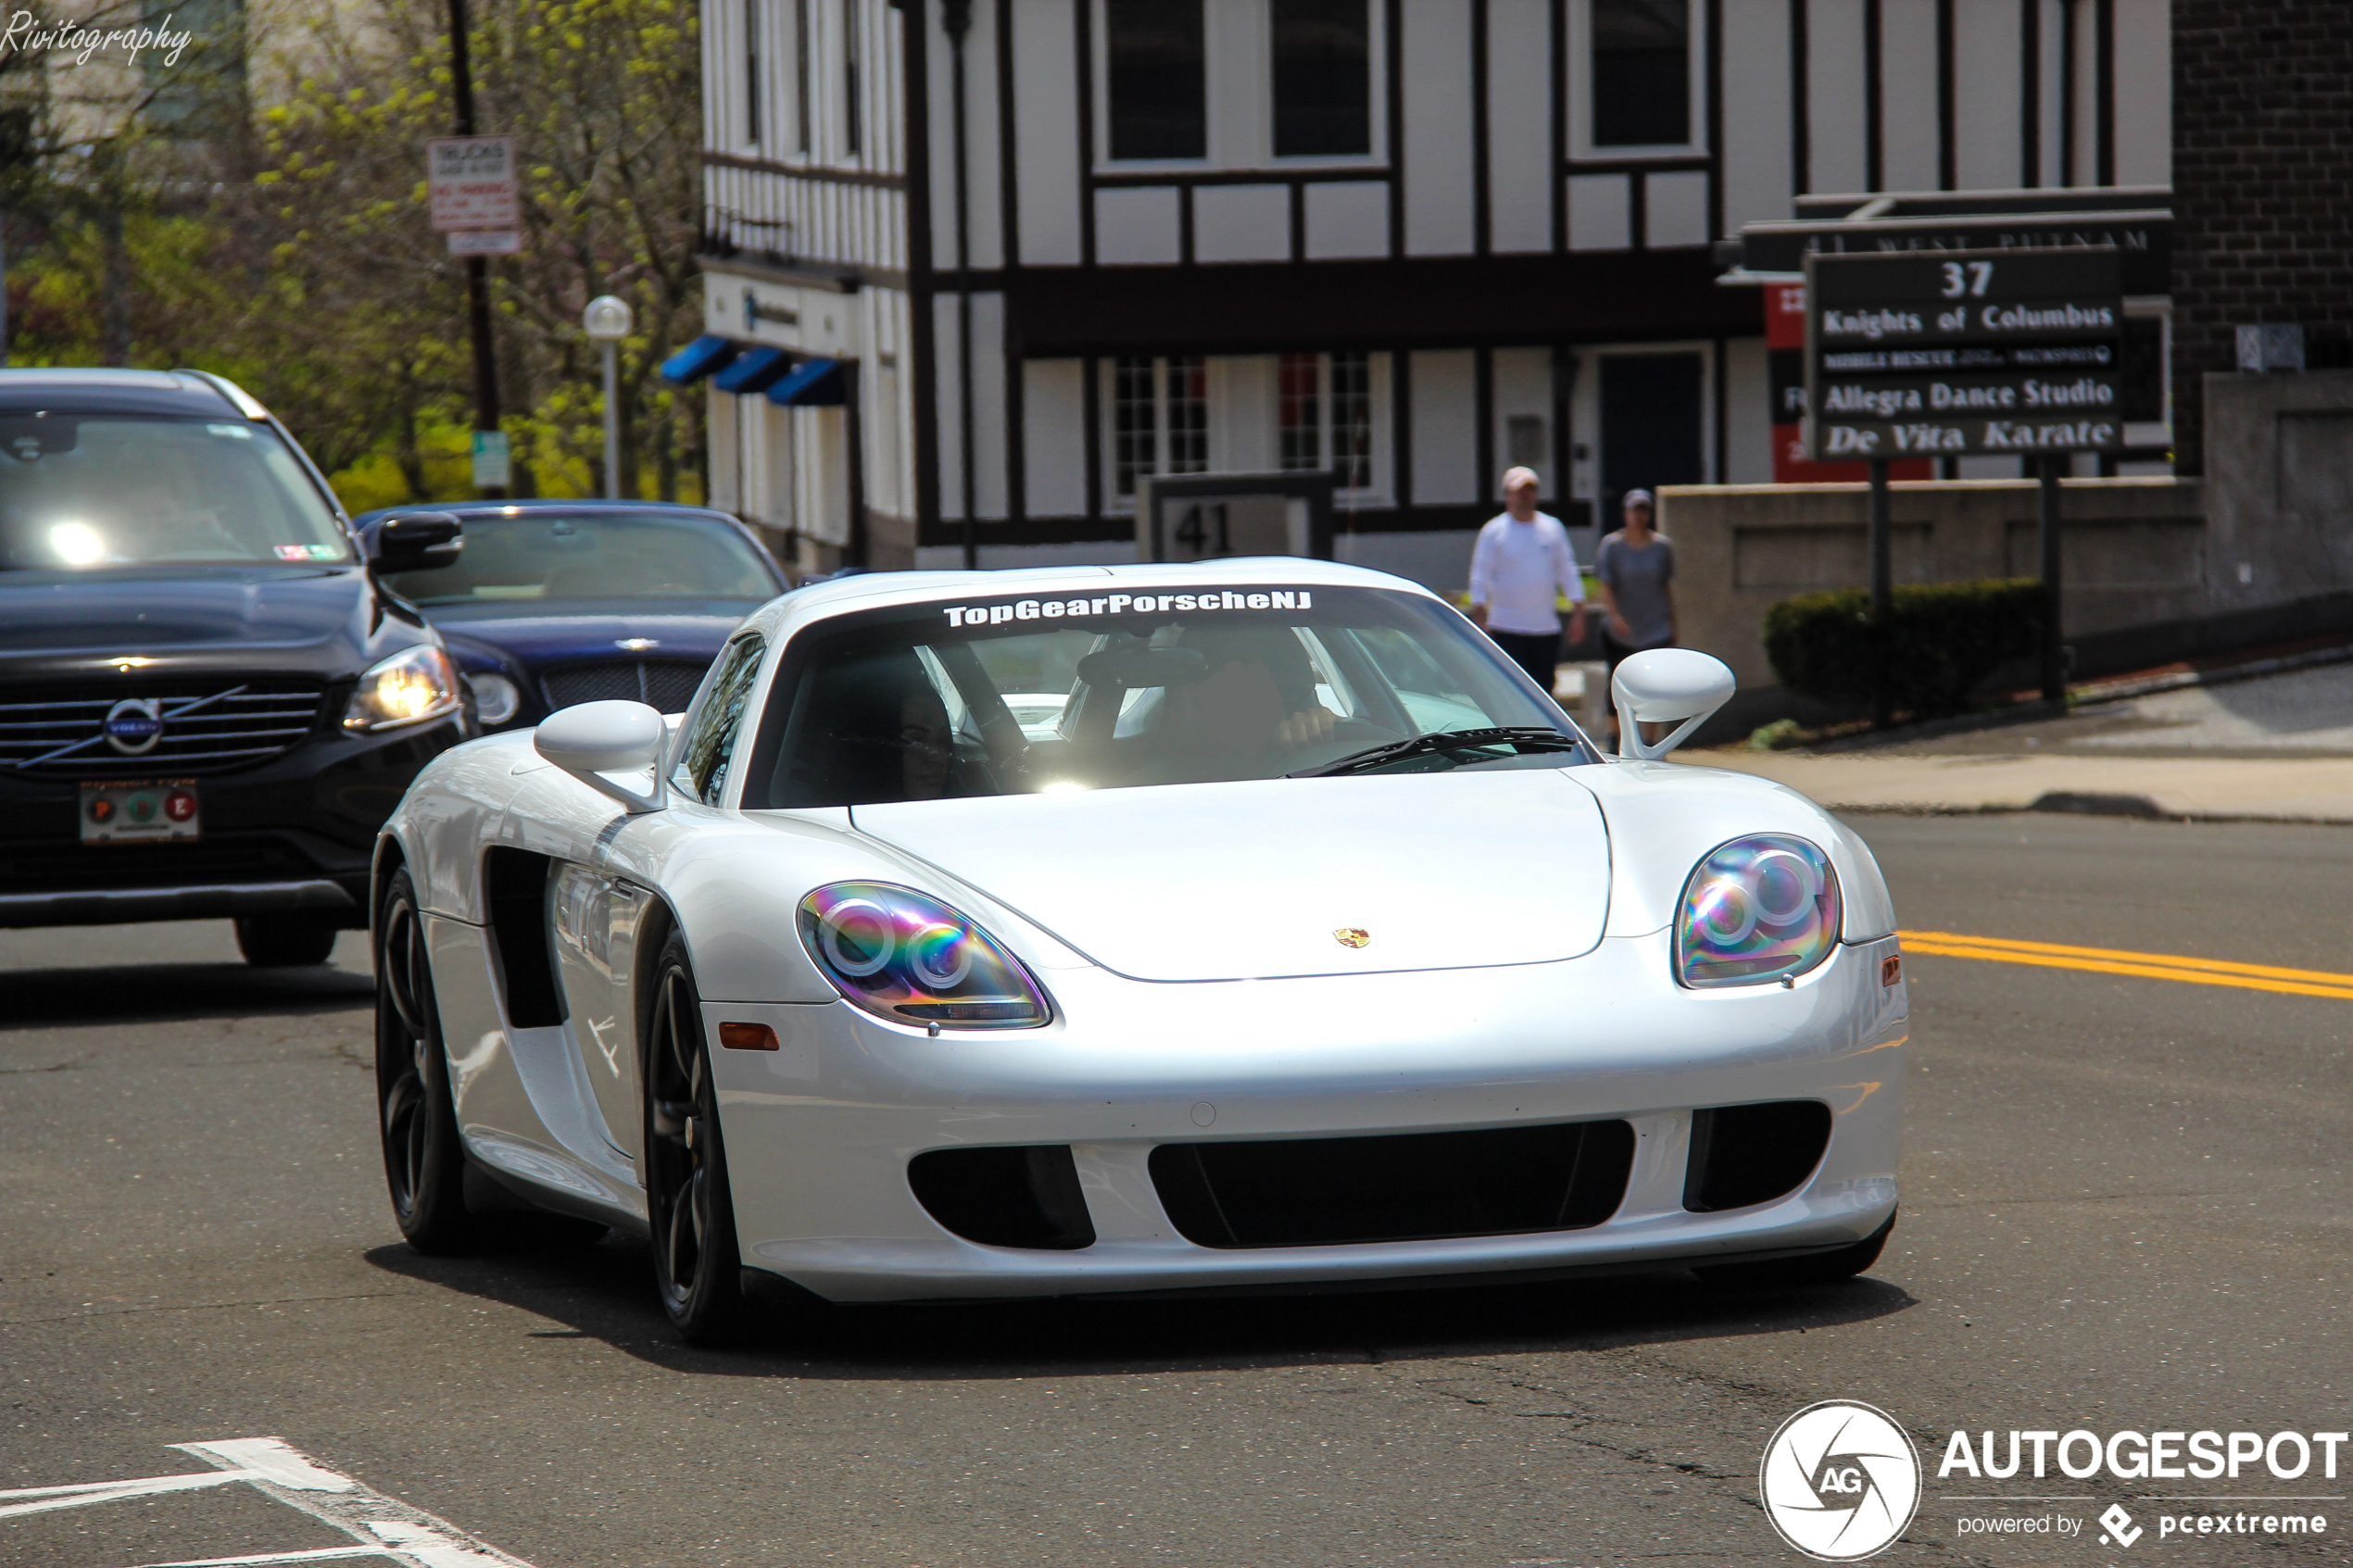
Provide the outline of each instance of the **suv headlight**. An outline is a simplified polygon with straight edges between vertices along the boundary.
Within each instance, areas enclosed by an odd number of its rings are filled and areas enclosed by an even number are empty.
[[[926,895],[895,884],[854,882],[831,884],[809,894],[799,906],[798,924],[801,941],[820,969],[845,998],[869,1012],[895,1022],[960,1029],[1002,1029],[1041,1026],[1051,1016],[1044,997],[1015,959],[965,916]]]
[[[380,661],[362,673],[342,721],[345,730],[358,732],[375,732],[424,721],[456,711],[461,704],[459,678],[446,653],[436,646],[418,645]]]
[[[1691,873],[1680,900],[1674,943],[1677,975],[1682,985],[1698,988],[1759,984],[1804,973],[1823,961],[1838,942],[1843,916],[1835,870],[1817,845],[1789,834],[1756,834],[1735,839],[1710,852]]]

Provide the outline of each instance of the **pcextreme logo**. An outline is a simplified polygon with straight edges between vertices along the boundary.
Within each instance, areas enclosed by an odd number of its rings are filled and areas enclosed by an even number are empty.
[[[1873,1407],[1853,1401],[1829,1400],[1807,1407],[1787,1420],[1768,1441],[1760,1469],[1760,1498],[1767,1515],[1785,1541],[1808,1557],[1833,1562],[1856,1562],[1875,1555],[1899,1537],[1911,1522],[1921,1494],[1921,1469],[1911,1439],[1890,1417]]]

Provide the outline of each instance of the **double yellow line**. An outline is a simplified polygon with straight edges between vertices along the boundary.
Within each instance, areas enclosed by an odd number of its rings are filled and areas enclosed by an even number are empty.
[[[1905,953],[1945,956],[2353,1000],[2353,975],[2214,960],[1924,931],[1898,931]]]

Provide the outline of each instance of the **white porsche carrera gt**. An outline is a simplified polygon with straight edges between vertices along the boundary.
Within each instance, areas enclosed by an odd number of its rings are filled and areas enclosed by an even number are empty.
[[[742,624],[683,717],[607,701],[447,752],[422,773],[380,840],[374,892],[381,1129],[394,1207],[408,1239],[428,1250],[472,1243],[492,1198],[649,1236],[661,1304],[691,1339],[729,1333],[764,1274],[836,1301],[995,1297],[1717,1266],[1800,1279],[1841,1279],[1873,1262],[1894,1221],[1907,1010],[1889,895],[1864,843],[1796,793],[1751,777],[1657,760],[1732,692],[1730,671],[1705,655],[1665,649],[1627,660],[1614,684],[1627,754],[1608,759],[1452,607],[1411,583],[1333,563],[1273,558],[1176,566],[862,575],[788,593]],[[1634,720],[1681,725],[1646,745]]]

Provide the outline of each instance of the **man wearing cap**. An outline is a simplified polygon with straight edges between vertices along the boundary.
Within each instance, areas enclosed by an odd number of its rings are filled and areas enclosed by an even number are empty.
[[[1537,510],[1540,478],[1527,467],[1513,467],[1501,479],[1507,510],[1484,524],[1475,546],[1470,576],[1470,616],[1507,655],[1549,695],[1553,690],[1563,630],[1556,601],[1564,594],[1571,603],[1570,640],[1582,641],[1585,635],[1585,596],[1580,570],[1562,522]]]

